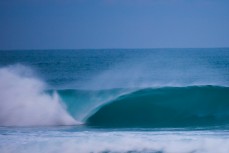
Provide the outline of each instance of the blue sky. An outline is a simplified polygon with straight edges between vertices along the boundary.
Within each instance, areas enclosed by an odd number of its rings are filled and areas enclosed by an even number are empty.
[[[0,49],[73,49],[102,48],[187,48],[210,47],[229,47],[229,0],[0,0]]]

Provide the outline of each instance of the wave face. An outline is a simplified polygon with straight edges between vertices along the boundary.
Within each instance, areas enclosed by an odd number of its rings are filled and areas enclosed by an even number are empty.
[[[97,112],[93,114],[86,120],[86,124],[90,126],[107,127],[171,127],[204,126],[213,126],[224,125],[229,123],[229,87],[209,86],[192,86],[188,87],[173,87],[153,88],[143,89],[121,96],[114,100],[100,107]]]
[[[66,107],[69,114],[75,118],[75,119],[84,123],[87,118],[92,114],[98,110],[96,109],[107,103],[116,99],[122,95],[124,95],[130,92],[129,89],[117,89],[97,90],[88,90],[70,89],[64,89],[60,90],[52,90],[48,91],[51,95],[56,92],[61,99],[64,103]]]

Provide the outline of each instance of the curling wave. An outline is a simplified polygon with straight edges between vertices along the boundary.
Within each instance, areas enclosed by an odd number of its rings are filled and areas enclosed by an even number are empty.
[[[207,126],[224,125],[229,123],[229,87],[211,86],[191,86],[189,87],[172,87],[152,88],[142,89],[119,97],[97,108],[96,112],[91,114],[86,120],[86,124],[90,126],[109,127],[176,127],[199,126]]]
[[[132,89],[118,88],[120,89],[88,90],[67,89],[59,90],[54,89],[48,90],[43,82],[35,77],[28,68],[21,65],[0,68],[0,126],[18,126],[71,125],[85,123],[86,126],[107,127],[178,127],[201,126],[229,125],[229,87],[215,86],[198,86],[176,87],[162,87],[154,88]]]

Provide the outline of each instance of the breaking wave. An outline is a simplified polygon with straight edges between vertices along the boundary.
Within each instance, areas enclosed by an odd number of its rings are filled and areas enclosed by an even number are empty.
[[[32,70],[27,67],[20,65],[14,65],[8,67],[0,68],[0,126],[32,126],[65,125],[73,125],[77,123],[67,112],[64,105],[61,101],[59,97],[55,92],[51,95],[45,93],[46,87],[44,83],[40,80],[35,77]]]
[[[141,89],[119,97],[113,100],[106,104],[99,107],[95,113],[91,114],[92,115],[86,119],[86,124],[91,126],[114,127],[176,127],[199,126],[207,126],[224,125],[229,123],[229,87],[211,86],[190,86],[188,87],[171,87],[153,88]]]
[[[105,127],[117,127],[115,128],[130,127],[178,127],[201,126],[206,126],[225,125],[229,124],[229,87],[207,85],[203,86],[165,87],[133,89],[123,88],[112,89],[94,90],[66,89],[59,90],[55,89],[48,89],[42,80],[36,78],[32,71],[27,67],[20,65],[7,66],[9,67],[0,68],[0,126],[18,126],[71,125],[84,123],[86,126]]]

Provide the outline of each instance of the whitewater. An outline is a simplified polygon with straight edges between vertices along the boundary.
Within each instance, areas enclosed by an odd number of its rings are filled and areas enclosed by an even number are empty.
[[[40,152],[49,153],[53,152],[80,153],[207,153],[217,152],[222,153],[229,153],[229,146],[229,48],[216,48],[214,49],[147,49],[127,50],[123,49],[115,50],[78,50],[0,51],[0,152],[7,153],[15,153]]]

